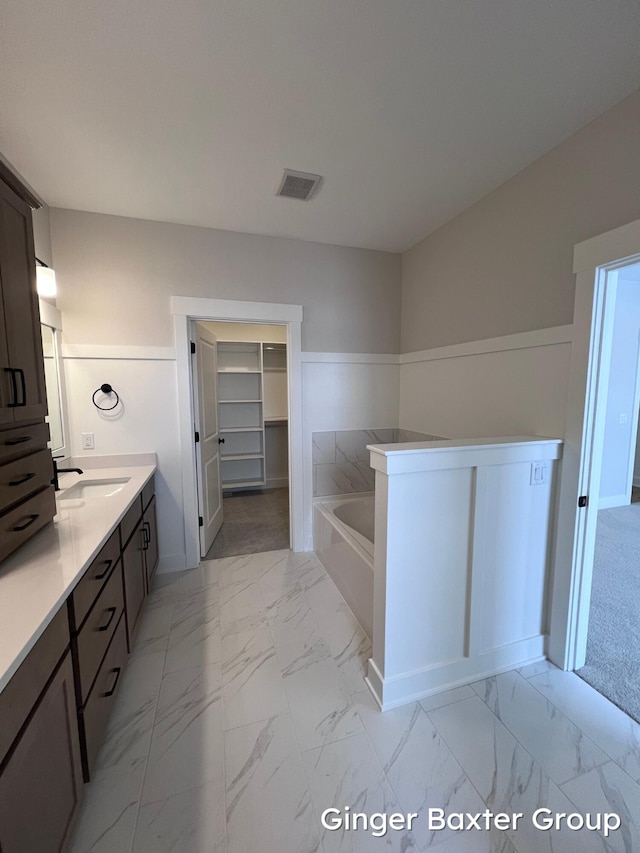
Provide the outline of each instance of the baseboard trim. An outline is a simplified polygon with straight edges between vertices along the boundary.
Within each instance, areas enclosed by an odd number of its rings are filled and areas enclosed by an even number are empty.
[[[180,554],[166,555],[160,557],[156,573],[159,574],[163,574],[186,570],[188,568],[186,564],[186,557],[184,553]]]
[[[471,658],[464,658],[389,678],[384,678],[374,660],[370,659],[368,665],[368,672],[365,681],[379,707],[384,711],[426,698],[431,695],[447,690],[545,659],[544,649],[545,643],[545,635],[539,635],[480,654]]]

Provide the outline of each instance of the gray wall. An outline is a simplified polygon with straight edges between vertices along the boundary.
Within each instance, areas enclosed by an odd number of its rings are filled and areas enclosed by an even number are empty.
[[[275,237],[268,237],[52,208],[50,215],[58,289],[57,303],[65,318],[65,342],[75,344],[172,346],[173,340],[170,295],[302,304],[304,308],[303,349],[308,351],[394,353],[399,351],[401,262],[398,254],[355,249]]]
[[[572,256],[574,244],[640,217],[640,89],[564,142],[403,255],[402,312],[402,352],[407,352],[571,323],[573,315],[574,279],[572,272]]]

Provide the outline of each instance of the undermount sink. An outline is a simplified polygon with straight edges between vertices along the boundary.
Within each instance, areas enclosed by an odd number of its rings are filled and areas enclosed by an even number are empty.
[[[60,501],[75,499],[104,498],[113,496],[120,492],[129,481],[130,477],[108,479],[79,481],[69,488],[63,491],[58,497]]]

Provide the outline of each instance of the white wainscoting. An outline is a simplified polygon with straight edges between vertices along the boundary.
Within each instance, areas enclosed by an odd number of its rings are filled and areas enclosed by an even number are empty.
[[[562,453],[561,441],[528,437],[420,444],[371,446],[371,465],[376,469],[373,637],[373,652],[368,674],[368,685],[383,710],[541,658],[545,653],[546,595],[549,578],[557,461]],[[532,468],[543,463],[546,475],[537,483]]]

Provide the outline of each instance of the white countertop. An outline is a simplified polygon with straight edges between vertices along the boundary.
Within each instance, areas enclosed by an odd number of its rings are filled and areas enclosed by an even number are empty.
[[[155,464],[132,466],[95,468],[87,465],[84,475],[64,474],[60,476],[60,491],[57,496],[57,513],[52,524],[47,526],[0,564],[0,691],[4,688],[87,569],[92,561],[156,469]],[[123,489],[113,496],[62,501],[58,498],[78,481],[129,478]],[[76,462],[82,467],[84,460],[77,458]]]

